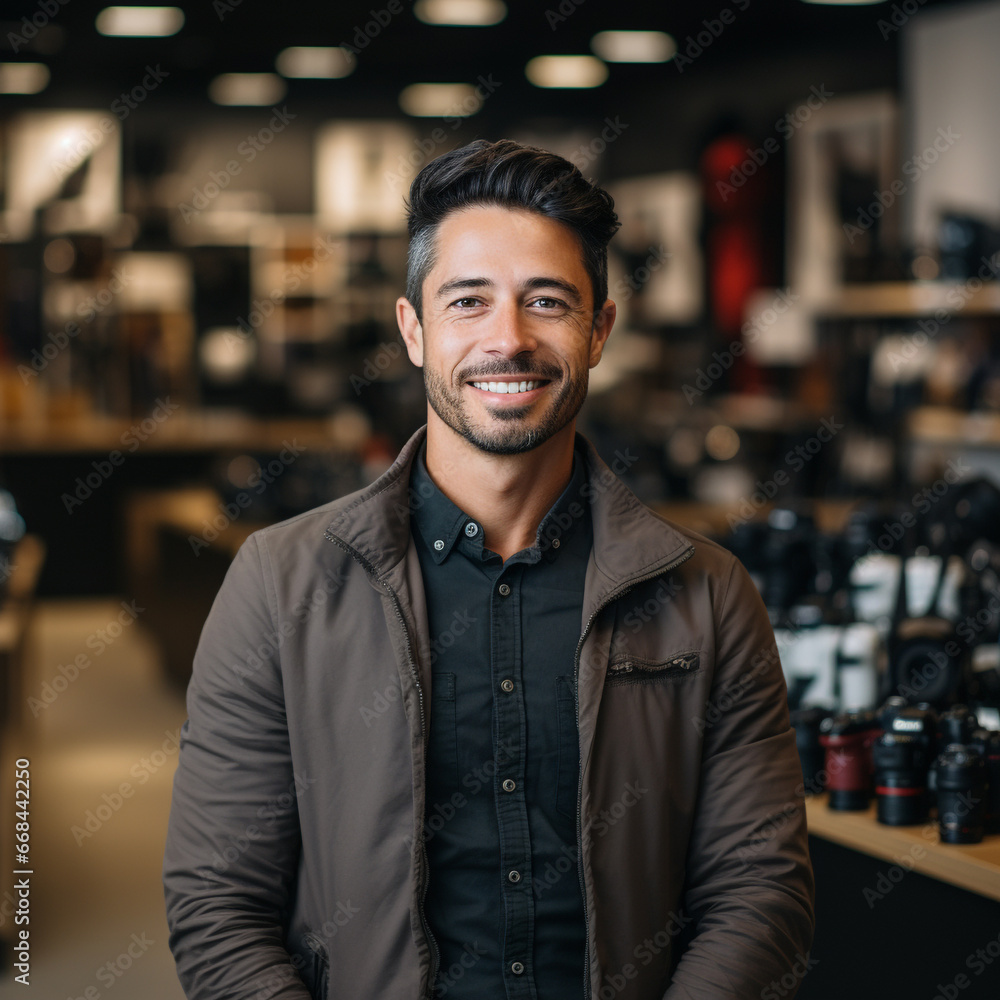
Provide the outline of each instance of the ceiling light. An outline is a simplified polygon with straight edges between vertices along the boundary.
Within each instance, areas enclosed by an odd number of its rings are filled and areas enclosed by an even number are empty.
[[[281,77],[273,73],[227,73],[214,77],[209,86],[209,95],[214,102],[221,105],[261,106],[274,104],[282,98],[286,91],[286,84]]]
[[[448,116],[465,117],[475,113],[482,107],[482,97],[474,85],[463,83],[417,83],[407,87],[400,93],[399,104],[403,111],[412,116],[419,117],[443,117]]]
[[[607,66],[601,60],[589,55],[545,55],[535,57],[528,62],[525,72],[530,82],[539,87],[550,88],[587,88],[599,86],[604,83],[608,75]]]
[[[99,33],[106,36],[133,37],[165,37],[177,33],[184,24],[185,18],[183,11],[177,7],[153,7],[114,6],[103,9],[96,17],[96,26]]]
[[[5,62],[0,64],[0,93],[11,94],[33,94],[42,91],[47,85],[50,79],[50,73],[46,64],[33,62],[17,63]]]
[[[884,2],[886,0],[803,0],[803,2],[818,5],[872,5]]]
[[[345,77],[353,71],[356,59],[345,49],[340,47],[295,46],[282,50],[276,60],[276,68],[284,77],[297,78],[331,79]]]
[[[418,0],[413,9],[416,17],[426,23],[436,25],[461,26],[491,26],[503,21],[507,13],[507,6],[500,0]]]
[[[669,34],[659,31],[615,30],[601,32],[594,36],[591,42],[592,50],[605,61],[620,63],[655,63],[666,62],[676,54],[676,43]]]

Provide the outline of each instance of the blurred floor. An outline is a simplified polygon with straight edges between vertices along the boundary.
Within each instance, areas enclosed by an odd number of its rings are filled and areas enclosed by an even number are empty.
[[[47,1000],[184,1000],[168,948],[160,873],[179,729],[186,715],[182,693],[168,685],[161,675],[156,647],[141,625],[142,613],[117,599],[41,602],[33,627],[20,726],[4,728],[2,746],[3,822],[9,822],[14,759],[25,756],[31,763],[31,969],[29,989],[13,981],[10,968],[0,974],[0,999],[38,997]],[[0,935],[10,942],[12,928],[7,906],[0,906]],[[2,876],[3,892],[10,891],[10,875]],[[88,664],[74,676],[73,660]],[[12,832],[5,831],[1,843],[12,844]],[[0,870],[11,871],[5,857]]]

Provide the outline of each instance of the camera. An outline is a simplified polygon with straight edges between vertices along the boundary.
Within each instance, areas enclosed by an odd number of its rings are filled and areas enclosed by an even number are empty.
[[[826,753],[825,760],[826,782],[829,793],[828,806],[836,810],[864,810],[868,806],[872,784],[872,770],[871,749],[880,732],[875,713],[867,712],[844,713],[825,719],[820,726],[820,742]]]
[[[987,776],[985,762],[979,753],[964,744],[948,744],[935,761],[933,767],[936,777],[939,833],[942,843],[959,844],[981,843],[984,833],[986,804]]]

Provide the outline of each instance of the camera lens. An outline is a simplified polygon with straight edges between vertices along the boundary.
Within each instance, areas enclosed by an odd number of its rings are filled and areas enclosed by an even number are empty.
[[[965,704],[956,704],[939,716],[939,724],[941,745],[946,746],[950,744],[965,744],[971,736],[974,730],[979,728],[977,718]]]
[[[979,729],[974,732],[970,738],[968,745],[979,752],[985,761],[988,783],[984,826],[987,833],[1000,833],[1000,732]]]
[[[817,707],[795,710],[790,713],[790,719],[796,733],[796,743],[803,775],[805,794],[819,794],[823,789],[823,774],[825,759],[825,752],[819,740],[821,722],[831,714],[826,710]]]
[[[927,789],[927,771],[929,759],[926,746],[918,736],[905,733],[886,732],[878,738],[873,746],[877,808],[877,821],[894,826],[917,824],[927,819],[929,812]]]
[[[830,808],[838,810],[863,810],[867,808],[871,791],[871,746],[879,731],[873,712],[844,713],[821,722],[819,739],[826,752],[825,765]]]
[[[962,744],[953,743],[946,746],[933,765],[937,778],[938,819],[940,836],[942,843],[961,844],[979,843],[983,839],[986,801],[986,772],[985,763],[979,753]]]

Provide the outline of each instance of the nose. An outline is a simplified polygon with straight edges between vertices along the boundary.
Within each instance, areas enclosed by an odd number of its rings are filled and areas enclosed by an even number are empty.
[[[517,302],[501,302],[496,305],[480,348],[486,353],[508,357],[535,351],[538,345],[531,318],[525,315]]]

